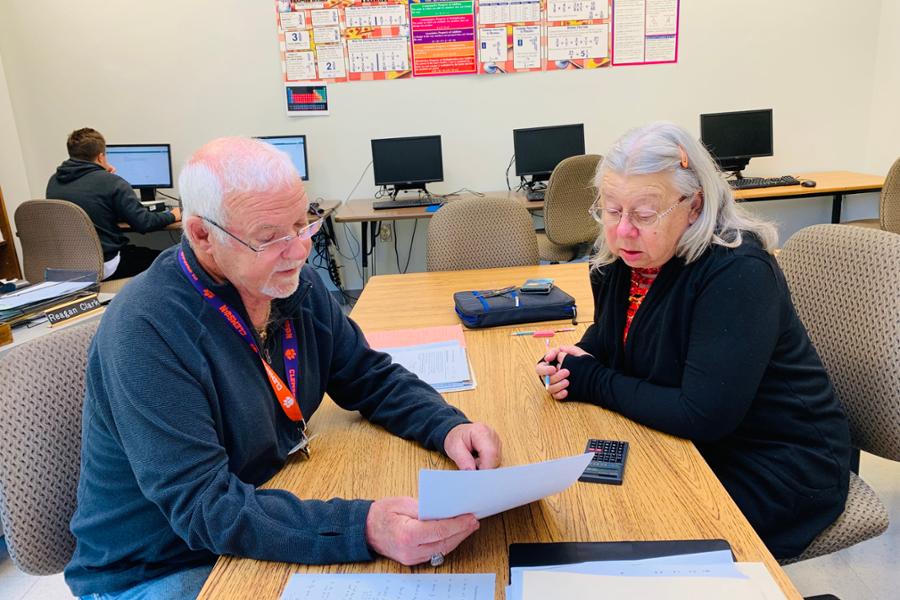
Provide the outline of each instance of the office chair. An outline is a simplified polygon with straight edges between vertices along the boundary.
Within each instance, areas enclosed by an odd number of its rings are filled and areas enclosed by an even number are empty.
[[[31,283],[43,282],[45,268],[57,268],[98,272],[98,279],[103,273],[103,254],[97,233],[92,222],[84,210],[71,201],[38,199],[24,202],[16,211],[14,217],[23,252],[24,276]],[[101,283],[100,292],[115,292],[126,283],[127,279]]]
[[[900,272],[895,268],[900,262],[900,236],[885,231],[829,224],[809,227],[798,232],[786,242],[778,259],[789,285],[793,302],[826,369],[850,422],[851,441],[855,450],[854,471],[858,471],[858,449],[895,461],[900,461],[900,345],[896,342],[900,327]],[[879,535],[888,528],[888,513],[875,493],[856,473],[851,473],[849,494],[844,512],[798,556],[780,562],[786,564],[830,553]]]
[[[74,552],[75,541],[68,527],[75,509],[77,484],[80,470],[82,410],[88,348],[100,320],[93,320],[84,324],[74,325],[10,349],[0,362],[0,432],[0,514],[10,556],[19,569],[32,575],[49,575],[62,571]]]
[[[900,157],[893,164],[886,177],[884,185],[880,194],[879,213],[879,218],[848,221],[844,224],[876,229],[880,229],[894,233],[900,233]]]
[[[517,200],[497,197],[469,198],[450,201],[439,209],[432,218],[428,228],[426,262],[428,271],[462,270],[539,264],[537,241],[531,216],[525,207]]]
[[[581,155],[568,158],[560,162],[552,172],[545,195],[544,206],[545,233],[538,233],[539,254],[542,261],[563,262],[577,258],[581,251],[587,251],[597,238],[600,232],[600,228],[596,221],[589,215],[588,210],[597,197],[597,190],[594,186],[594,179],[597,167],[602,157],[598,155]]]

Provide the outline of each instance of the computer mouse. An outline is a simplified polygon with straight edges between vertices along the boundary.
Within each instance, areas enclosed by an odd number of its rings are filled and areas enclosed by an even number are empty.
[[[816,181],[812,180],[804,180],[799,184],[803,187],[816,187]]]

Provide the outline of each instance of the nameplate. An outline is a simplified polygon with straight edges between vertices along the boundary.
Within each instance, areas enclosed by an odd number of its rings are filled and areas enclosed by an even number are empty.
[[[2,346],[13,342],[12,332],[10,324],[6,323],[0,323],[0,346]]]
[[[51,327],[75,320],[101,311],[103,308],[97,296],[93,295],[84,298],[80,298],[55,307],[45,312],[47,318]]]

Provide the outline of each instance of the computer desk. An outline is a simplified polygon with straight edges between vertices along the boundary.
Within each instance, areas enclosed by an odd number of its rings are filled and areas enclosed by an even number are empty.
[[[331,226],[331,218],[335,210],[341,203],[336,200],[325,200],[318,203],[322,214],[318,216],[310,215],[310,221],[313,222],[318,219],[325,219],[327,223]],[[166,226],[160,231],[181,231],[182,227],[182,221],[177,221]],[[121,231],[126,232],[134,232],[129,223],[119,223],[118,226]]]
[[[507,466],[534,462],[580,453],[589,437],[626,440],[631,443],[622,486],[577,483],[560,494],[482,520],[480,529],[447,556],[444,566],[407,568],[381,557],[372,562],[319,566],[309,566],[221,556],[199,596],[202,600],[239,598],[278,599],[293,573],[345,573],[368,572],[407,573],[496,573],[495,599],[502,600],[507,582],[509,544],[520,542],[603,541],[725,538],[739,561],[763,561],[788,599],[801,596],[740,512],[692,443],[645,427],[612,412],[588,404],[557,402],[549,399],[533,369],[544,348],[543,338],[511,337],[512,326],[484,330],[465,330],[467,352],[478,384],[475,390],[444,395],[448,402],[461,408],[473,420],[486,422],[498,431],[503,443],[503,464]],[[390,434],[326,399],[310,420],[312,459],[293,458],[265,487],[285,489],[309,499],[417,496],[417,473],[420,468],[454,469],[450,459]],[[365,331],[455,323],[451,292],[476,287],[494,287],[535,277],[550,277],[575,296],[586,321],[580,321],[575,332],[557,334],[551,344],[575,343],[589,324],[592,304],[585,263],[470,271],[374,276],[351,313]],[[572,326],[568,320],[543,324],[555,327]],[[520,329],[536,329],[541,324],[527,324]]]
[[[817,182],[817,187],[787,186],[738,190],[733,193],[738,201],[747,202],[799,199],[826,196],[832,196],[832,223],[840,223],[842,202],[845,195],[880,191],[884,183],[884,177],[847,171],[824,171],[794,174],[799,179],[810,179]],[[376,223],[383,221],[430,218],[434,214],[423,207],[376,210],[372,208],[373,199],[355,199],[344,203],[335,211],[334,220],[339,223],[360,223],[361,243],[361,263],[364,285],[367,278],[370,235],[373,249],[376,242]],[[504,190],[485,192],[484,196],[513,198],[521,202],[530,212],[543,210],[543,201],[528,201],[522,192]],[[451,201],[461,198],[472,198],[474,194],[461,194],[447,199]]]

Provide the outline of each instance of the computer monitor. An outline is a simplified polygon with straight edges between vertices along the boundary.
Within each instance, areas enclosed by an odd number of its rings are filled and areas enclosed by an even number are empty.
[[[260,136],[257,138],[274,146],[287,154],[291,159],[302,180],[309,180],[308,171],[307,144],[305,135],[287,135],[285,136]]]
[[[517,174],[529,188],[537,182],[549,179],[550,175],[559,162],[572,156],[585,154],[584,131],[583,123],[557,126],[517,129],[513,131],[514,150]],[[525,182],[525,176],[531,176],[531,182]]]
[[[398,191],[406,189],[419,189],[427,193],[426,183],[443,181],[443,173],[441,139],[440,135],[391,138],[371,140],[374,179],[376,186],[391,187],[391,196],[395,198]]]
[[[723,171],[732,171],[738,179],[742,177],[740,171],[745,168],[752,157],[773,156],[773,132],[772,109],[753,110],[705,114],[700,114],[700,134],[701,140]]]
[[[141,201],[154,201],[156,188],[172,188],[172,173],[170,144],[107,144],[106,149],[107,162],[115,168],[117,174],[128,182],[132,187],[141,191]]]

